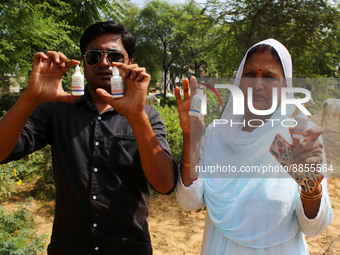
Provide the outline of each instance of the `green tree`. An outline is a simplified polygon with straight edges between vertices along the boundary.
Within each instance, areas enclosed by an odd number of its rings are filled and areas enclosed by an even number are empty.
[[[58,9],[52,8],[48,3],[39,1],[32,1],[19,0],[15,1],[2,1],[0,5],[0,73],[2,78],[6,74],[17,74],[21,76],[27,76],[28,71],[31,67],[33,52],[45,50],[49,45],[49,49],[57,49],[61,43],[69,45],[71,42],[68,37],[67,27],[65,23],[57,20],[56,17],[61,13],[69,13],[68,9],[68,5],[60,1],[54,1],[58,5]]]
[[[74,42],[74,46],[78,51],[76,56],[80,57],[79,49],[78,47],[80,38],[85,29],[92,24],[96,22],[102,21],[111,20],[121,21],[125,14],[126,14],[127,10],[119,0],[93,0],[89,1],[69,0],[60,0],[68,4],[68,11],[71,13],[61,13],[60,18],[66,21],[70,35],[71,40]],[[56,1],[50,1],[56,8],[59,7],[53,3]]]
[[[214,22],[205,14],[203,9],[199,5],[192,1],[182,6],[183,12],[181,19],[177,26],[177,30],[181,31],[183,39],[181,50],[181,54],[177,57],[176,62],[172,69],[174,69],[177,76],[181,76],[184,74],[188,74],[188,70],[191,70],[196,77],[200,77],[202,74],[201,70],[202,66],[209,62],[209,55],[214,47],[219,41],[214,32]],[[181,72],[182,69],[185,72]]]
[[[220,25],[220,20],[213,18],[209,11],[205,8],[203,8],[194,3],[190,2],[185,7],[187,11],[187,15],[183,18],[187,19],[179,24],[179,29],[185,32],[185,41],[183,45],[182,57],[183,57],[196,77],[214,77],[222,70],[229,70],[230,62],[220,58],[225,55],[225,51],[230,47],[224,47],[225,45],[229,45],[229,41],[228,32],[230,28],[229,24]],[[230,76],[231,74],[224,71],[223,75]],[[223,63],[223,66],[222,66],[218,63]]]
[[[14,75],[27,77],[31,68],[33,53],[40,51],[54,50],[62,52],[70,58],[81,59],[79,48],[79,41],[81,34],[87,26],[97,21],[101,21],[111,19],[121,19],[126,10],[118,0],[72,1],[74,0],[50,0],[46,1],[34,0],[2,0],[0,6],[0,89],[6,85],[5,78],[9,75]],[[21,85],[25,86],[27,80]],[[66,77],[67,82],[70,77]]]
[[[137,19],[138,27],[136,30],[136,36],[138,39],[138,53],[135,55],[139,63],[143,63],[147,67],[148,63],[144,63],[142,59],[148,59],[140,53],[141,49],[144,49],[149,59],[152,58],[152,67],[160,66],[163,74],[163,85],[164,99],[166,94],[166,89],[168,86],[168,79],[167,79],[171,66],[174,62],[177,56],[181,53],[180,49],[184,40],[184,35],[182,31],[177,30],[178,24],[182,19],[183,11],[179,6],[171,5],[163,1],[149,1],[145,7],[141,10]]]
[[[150,87],[156,87],[162,75],[161,58],[161,50],[156,44],[151,42],[150,40],[146,40],[144,35],[139,26],[139,17],[141,10],[134,4],[128,1],[124,3],[124,5],[128,11],[122,20],[122,23],[128,31],[134,35],[136,39],[136,48],[133,61],[140,66],[145,67],[147,71],[151,76]]]
[[[224,1],[208,0],[205,8],[208,10],[211,16],[218,20],[221,25],[226,25],[230,26],[228,37],[233,38],[234,42],[230,47],[235,50],[225,52],[224,58],[228,60],[234,58],[239,63],[243,54],[250,46],[259,41],[268,38],[275,38],[282,42],[289,50],[293,57],[293,64],[295,76],[302,77],[334,76],[336,66],[339,62],[339,32],[339,9],[328,2],[323,0],[310,1],[306,0],[289,0],[285,1],[265,0],[256,0]]]

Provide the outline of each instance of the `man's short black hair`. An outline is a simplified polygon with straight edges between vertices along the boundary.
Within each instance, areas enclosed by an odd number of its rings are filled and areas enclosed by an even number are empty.
[[[103,34],[111,34],[120,35],[122,40],[123,45],[128,54],[129,59],[132,59],[134,54],[135,48],[135,40],[134,36],[125,29],[123,25],[115,21],[108,21],[104,22],[98,22],[94,24],[93,24],[86,29],[82,35],[80,41],[80,47],[82,55],[84,55],[87,46],[93,38],[97,37]]]

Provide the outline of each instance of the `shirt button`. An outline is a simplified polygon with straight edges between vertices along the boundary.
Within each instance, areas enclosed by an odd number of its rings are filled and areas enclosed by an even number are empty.
[[[101,116],[97,116],[99,117],[96,119],[101,120]]]
[[[97,251],[99,250],[99,247],[97,247],[93,248]]]
[[[99,169],[95,168],[93,170],[95,173],[99,171],[97,170]]]
[[[99,144],[99,142],[95,142],[95,145],[98,146]]]
[[[93,227],[96,228],[97,226],[96,222],[95,224],[94,222]]]
[[[96,194],[95,196],[94,194],[92,198],[95,200],[96,200],[97,196],[96,198]]]

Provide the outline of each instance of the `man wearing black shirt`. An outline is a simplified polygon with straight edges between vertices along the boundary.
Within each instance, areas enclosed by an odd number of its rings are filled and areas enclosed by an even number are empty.
[[[82,36],[80,46],[84,60],[84,68],[87,84],[84,97],[76,97],[65,93],[62,87],[62,77],[69,68],[80,63],[75,60],[69,60],[62,53],[49,51],[45,54],[41,52],[34,55],[33,68],[27,88],[14,105],[0,122],[0,159],[3,163],[18,159],[50,144],[52,149],[54,174],[56,189],[56,208],[51,241],[48,248],[48,253],[61,255],[92,254],[152,254],[151,245],[147,222],[150,195],[149,184],[160,193],[170,193],[174,188],[177,177],[175,167],[166,138],[165,126],[158,112],[153,108],[145,104],[150,75],[142,68],[132,62],[135,43],[133,36],[125,30],[123,26],[116,22],[99,22],[88,27]],[[125,82],[125,96],[116,100],[110,94],[111,66],[117,66]]]

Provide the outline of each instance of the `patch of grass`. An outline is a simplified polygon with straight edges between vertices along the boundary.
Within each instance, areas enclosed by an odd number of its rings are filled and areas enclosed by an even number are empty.
[[[36,235],[36,228],[33,214],[27,210],[29,203],[20,204],[18,211],[8,212],[0,205],[0,254],[3,255],[32,255],[38,252],[43,252],[46,246],[46,242],[45,241],[47,237],[46,235]]]

